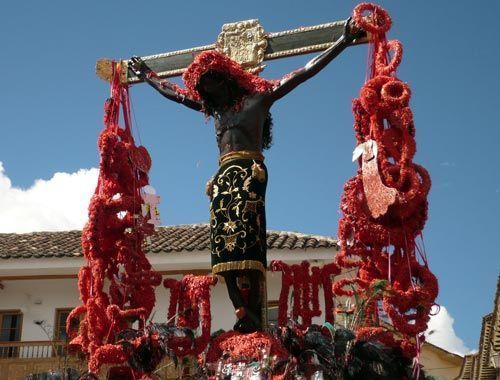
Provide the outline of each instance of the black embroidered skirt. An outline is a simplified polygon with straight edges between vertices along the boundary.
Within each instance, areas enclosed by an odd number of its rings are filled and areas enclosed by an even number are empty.
[[[265,197],[267,182],[267,170],[262,160],[237,158],[222,164],[213,180],[211,196],[210,220],[211,261],[213,274],[233,270],[256,269],[265,274],[267,263],[266,253],[267,249],[266,234]]]

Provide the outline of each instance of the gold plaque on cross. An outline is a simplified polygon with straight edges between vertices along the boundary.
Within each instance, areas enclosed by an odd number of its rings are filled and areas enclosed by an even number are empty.
[[[216,45],[217,49],[221,51],[232,59],[242,65],[245,69],[250,70],[257,68],[264,59],[264,54],[267,46],[267,42],[264,30],[257,19],[252,20],[242,21],[223,25],[222,30],[218,37]]]

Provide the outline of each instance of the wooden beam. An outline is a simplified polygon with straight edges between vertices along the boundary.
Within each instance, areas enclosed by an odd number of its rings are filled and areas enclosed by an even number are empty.
[[[263,69],[260,62],[276,59],[322,51],[328,48],[342,35],[346,20],[338,21],[312,26],[272,33],[265,33],[257,20],[247,20],[223,25],[222,30],[217,39],[217,43],[181,50],[157,54],[141,57],[148,65],[154,71],[162,78],[173,77],[181,75],[197,54],[207,50],[219,49],[251,71],[259,71]],[[109,81],[111,76],[112,61],[107,58],[97,61],[96,72],[99,77]],[[128,60],[122,60],[121,82],[131,84],[141,82],[128,67]],[[366,43],[370,38],[365,35],[353,41],[352,45]]]

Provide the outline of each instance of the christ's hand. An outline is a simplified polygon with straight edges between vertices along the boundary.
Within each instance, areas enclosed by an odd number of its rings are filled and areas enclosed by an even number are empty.
[[[140,57],[134,56],[130,58],[129,63],[129,67],[134,73],[136,75],[141,78],[142,78],[152,71],[147,65]]]
[[[344,25],[343,35],[346,41],[351,42],[357,38],[361,37],[364,33],[362,29],[358,27],[351,17],[347,19]]]

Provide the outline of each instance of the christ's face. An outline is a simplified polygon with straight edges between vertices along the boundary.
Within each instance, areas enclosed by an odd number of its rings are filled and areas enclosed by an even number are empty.
[[[202,75],[198,85],[198,90],[202,98],[216,108],[224,108],[234,104],[235,100],[233,97],[238,96],[239,92],[235,88],[234,81],[231,80],[231,77],[226,74],[214,71],[209,71]]]
[[[200,86],[204,92],[211,94],[216,94],[221,92],[226,85],[226,76],[220,73],[214,72],[208,72],[200,77]]]

